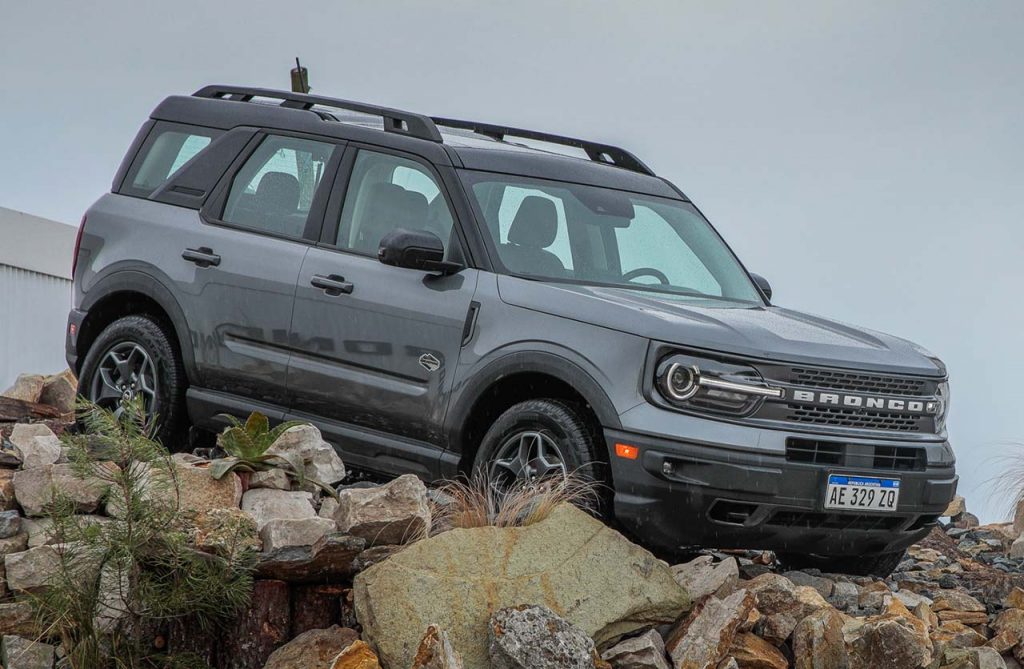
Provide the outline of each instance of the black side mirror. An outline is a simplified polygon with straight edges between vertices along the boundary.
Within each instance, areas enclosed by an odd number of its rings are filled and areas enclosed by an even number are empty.
[[[444,261],[445,250],[442,241],[433,233],[423,230],[411,230],[400,228],[385,235],[381,240],[378,252],[378,258],[382,264],[430,272],[454,273],[463,268],[460,264]]]
[[[763,276],[752,273],[750,275],[758,289],[764,294],[768,301],[771,301],[772,297],[772,288],[768,281]]]

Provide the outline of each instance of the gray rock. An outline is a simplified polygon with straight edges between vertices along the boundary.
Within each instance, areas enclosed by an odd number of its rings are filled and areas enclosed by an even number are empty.
[[[256,521],[258,529],[262,531],[263,527],[272,520],[316,518],[316,513],[313,507],[313,497],[311,493],[300,491],[288,491],[263,488],[246,490],[242,498],[241,509],[251,515]]]
[[[360,553],[354,562],[353,569],[356,572],[360,572],[387,559],[401,550],[403,546],[382,545],[372,547]]]
[[[55,407],[65,415],[74,411],[77,397],[77,379],[69,368],[63,372],[46,377],[39,395],[39,402]]]
[[[76,510],[82,513],[90,513],[98,509],[109,486],[102,481],[94,478],[80,478],[70,464],[47,464],[16,472],[13,479],[16,498],[26,515],[37,517],[46,515],[55,498],[58,493],[74,503]]]
[[[41,424],[16,424],[9,439],[14,449],[21,461],[23,469],[28,469],[56,463],[62,455],[60,439],[45,425]]]
[[[0,512],[0,539],[6,539],[14,536],[18,534],[22,531],[22,518],[16,510],[9,510]]]
[[[38,403],[45,384],[45,377],[37,374],[20,374],[13,385],[0,394],[2,396],[27,402]]]
[[[13,635],[31,638],[39,638],[40,634],[37,617],[31,602],[26,600],[0,602],[0,635]]]
[[[737,562],[734,558],[729,557],[718,563],[714,564],[711,556],[701,556],[687,563],[673,566],[672,573],[677,582],[688,590],[692,599],[696,601],[708,595],[714,594],[720,598],[728,595],[737,585],[739,578],[739,570]]]
[[[55,646],[49,645],[14,635],[3,635],[2,640],[2,652],[0,658],[5,669],[52,669],[55,659]]]
[[[1024,534],[1012,542],[1008,553],[1009,557],[1015,559],[1024,558]]]
[[[355,573],[354,564],[356,559],[366,548],[366,540],[338,533],[330,533],[311,546],[297,546],[261,553],[256,573],[259,578],[275,579],[291,582],[320,582],[350,577]]]
[[[402,544],[429,534],[431,515],[427,502],[426,487],[417,476],[409,474],[400,477],[382,486],[362,489],[344,489],[339,492],[338,505],[334,515],[338,530],[367,540],[370,545]]]
[[[265,488],[281,490],[291,490],[291,482],[287,473],[283,470],[276,467],[268,470],[255,472],[250,475],[249,485],[249,489]]]
[[[740,626],[750,614],[754,606],[754,596],[741,588],[722,600],[712,596],[700,601],[685,619],[681,620],[672,630],[666,639],[666,649],[676,667],[714,667],[725,658]]]
[[[523,606],[498,610],[492,617],[489,626],[489,653],[492,669],[593,669],[596,651],[593,642],[583,631],[557,616],[548,608],[541,606]]]
[[[815,576],[802,571],[789,571],[782,574],[796,585],[811,587],[818,591],[821,596],[827,599],[832,596],[834,588],[834,582],[827,578],[819,576]]]
[[[120,568],[113,562],[107,562],[100,571],[99,585],[93,623],[95,629],[108,634],[114,632],[126,618],[131,606],[131,584],[128,571]]]
[[[10,469],[0,469],[0,510],[13,510],[18,508],[13,482],[15,471]],[[5,449],[4,453],[13,453],[13,451],[6,451]]]
[[[286,548],[300,546],[311,546],[329,533],[335,531],[335,523],[328,519],[316,517],[298,519],[283,518],[268,520],[263,526],[260,534],[263,544],[264,551],[271,552]]]
[[[351,629],[335,625],[325,629],[313,629],[302,633],[273,652],[262,669],[314,669],[330,667],[334,659],[346,648],[358,639],[358,633]]]
[[[60,567],[60,559],[58,551],[52,546],[42,546],[21,552],[9,554],[4,557],[8,585],[11,590],[29,592],[37,591],[46,586],[50,578],[57,573]]]
[[[0,556],[5,556],[9,554],[25,551],[29,546],[29,536],[26,531],[17,535],[0,540]]]
[[[927,597],[909,590],[898,590],[894,595],[899,600],[909,609],[913,610],[920,604],[924,604],[927,606],[931,606],[932,600]]]
[[[290,458],[298,457],[304,464],[305,477],[330,485],[337,483],[344,479],[346,474],[345,466],[332,445],[323,440],[321,433],[315,426],[305,424],[290,428],[266,451],[269,455],[284,455]]]
[[[639,636],[624,640],[602,653],[601,658],[611,664],[614,669],[671,669],[666,657],[664,639],[653,629]]]

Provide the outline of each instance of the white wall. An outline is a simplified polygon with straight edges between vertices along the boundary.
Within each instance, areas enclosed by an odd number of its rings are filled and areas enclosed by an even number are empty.
[[[0,392],[11,385],[19,373],[55,373],[65,369],[64,350],[64,333],[70,304],[71,284],[68,280],[0,264]]]

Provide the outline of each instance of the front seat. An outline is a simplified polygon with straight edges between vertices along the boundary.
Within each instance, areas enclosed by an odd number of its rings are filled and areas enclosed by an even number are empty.
[[[367,200],[356,227],[356,234],[353,246],[354,250],[376,255],[381,239],[390,232],[399,228],[413,230],[422,229],[426,223],[428,206],[426,197],[419,192],[411,191],[390,183],[380,183],[372,185],[367,195]]]
[[[558,218],[555,204],[552,200],[539,196],[534,195],[523,198],[508,233],[508,244],[502,244],[499,250],[501,258],[506,267],[514,273],[556,277],[565,276],[565,267],[557,256],[546,249],[552,245],[556,238],[558,227]]]
[[[263,226],[275,232],[297,236],[302,234],[302,230],[293,230],[295,223],[293,218],[297,212],[300,193],[300,185],[298,179],[293,175],[282,172],[267,172],[262,176],[256,190],[254,202],[256,213],[263,221]]]

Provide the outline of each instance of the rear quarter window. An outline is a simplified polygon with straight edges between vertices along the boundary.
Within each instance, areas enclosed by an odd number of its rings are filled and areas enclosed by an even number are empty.
[[[123,194],[139,197],[148,197],[155,191],[162,186],[189,161],[203,151],[223,130],[180,124],[162,122],[155,125],[133,161],[119,192]]]

